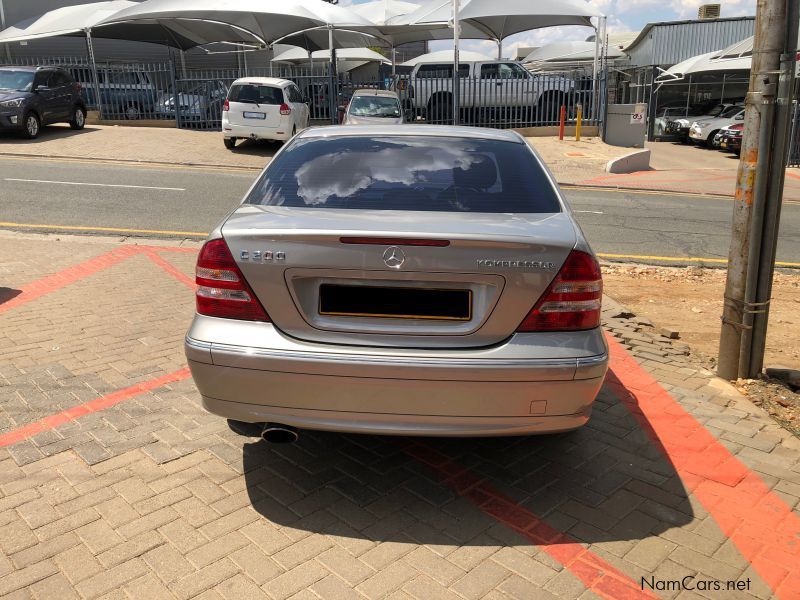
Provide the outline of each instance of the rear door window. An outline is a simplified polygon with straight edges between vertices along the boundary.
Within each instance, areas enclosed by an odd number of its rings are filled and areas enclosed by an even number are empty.
[[[427,64],[419,66],[416,77],[420,78],[452,78],[453,74],[453,64]],[[459,78],[469,77],[469,65],[465,64],[459,64]]]
[[[294,141],[274,159],[246,199],[246,203],[303,208],[504,213],[561,213],[561,206],[555,189],[541,163],[525,144],[507,141],[452,137],[395,135],[391,136],[346,136],[331,138],[301,138]]]
[[[72,81],[69,76],[62,72],[56,71],[51,75],[49,82],[49,86],[54,88],[59,87],[63,87],[71,85]]]
[[[268,105],[279,105],[284,103],[284,99],[283,90],[279,87],[250,83],[244,83],[240,84],[234,84],[231,88],[229,94],[229,100],[232,102],[247,102]]]

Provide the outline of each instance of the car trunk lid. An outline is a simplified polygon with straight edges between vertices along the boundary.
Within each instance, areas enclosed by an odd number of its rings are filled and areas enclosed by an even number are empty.
[[[230,216],[221,231],[241,271],[279,329],[289,335],[306,340],[358,345],[414,347],[477,347],[498,343],[511,335],[549,285],[577,241],[574,228],[568,213],[515,215],[507,214],[282,208],[278,206],[244,205]]]

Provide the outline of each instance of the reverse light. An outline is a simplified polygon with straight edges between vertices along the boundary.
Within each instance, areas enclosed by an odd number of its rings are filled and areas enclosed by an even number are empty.
[[[236,264],[231,253],[223,239],[217,239],[206,242],[199,253],[196,268],[196,309],[199,314],[216,317],[241,320],[270,322],[270,318],[258,300]]]
[[[553,331],[575,331],[591,329],[600,326],[600,319],[602,295],[602,280],[599,264],[592,255],[578,250],[572,250],[559,272],[517,329],[518,332]]]
[[[290,115],[291,113],[291,109],[288,104],[284,103],[280,105],[280,114],[283,115]]]
[[[223,113],[224,112],[228,112],[229,110],[229,100],[226,98],[224,101],[222,108]]]

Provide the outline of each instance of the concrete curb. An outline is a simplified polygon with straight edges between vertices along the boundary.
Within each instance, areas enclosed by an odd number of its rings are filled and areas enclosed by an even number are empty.
[[[623,174],[648,170],[650,169],[650,157],[651,153],[650,149],[643,149],[609,161],[606,166],[606,172],[614,174]]]

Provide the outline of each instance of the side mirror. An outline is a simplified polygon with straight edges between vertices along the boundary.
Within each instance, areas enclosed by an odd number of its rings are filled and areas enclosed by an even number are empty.
[[[744,120],[744,115],[742,114],[735,116],[735,120],[740,121]]]

